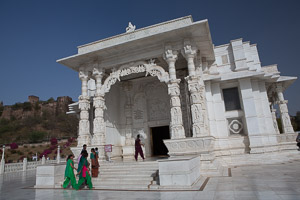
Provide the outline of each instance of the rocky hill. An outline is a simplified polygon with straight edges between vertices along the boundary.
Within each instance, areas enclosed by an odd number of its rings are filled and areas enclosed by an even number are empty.
[[[77,132],[78,120],[76,116],[72,115],[66,115],[69,104],[73,103],[72,98],[67,96],[59,97],[55,100],[52,98],[46,101],[40,101],[38,96],[29,96],[27,102],[19,103],[9,106],[3,106],[3,103],[0,104],[0,144],[9,144],[13,142],[22,143],[33,143],[48,140],[53,137],[60,138],[77,137]]]

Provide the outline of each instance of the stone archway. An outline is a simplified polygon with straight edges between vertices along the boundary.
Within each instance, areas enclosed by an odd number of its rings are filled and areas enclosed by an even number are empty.
[[[131,74],[141,73],[145,73],[145,77],[149,75],[158,78],[162,82],[169,83],[169,73],[165,71],[162,67],[155,64],[154,60],[150,60],[149,63],[143,61],[133,62],[122,66],[110,73],[110,75],[105,79],[104,83],[98,86],[97,82],[97,87],[101,86],[96,94],[94,101],[95,112],[94,127],[94,134],[92,140],[92,145],[105,145],[105,123],[103,113],[104,115],[104,109],[106,109],[105,102],[105,94],[109,92],[111,88],[117,81],[121,81],[121,77],[127,76]]]
[[[144,62],[142,61],[130,63],[126,65],[121,66],[118,70],[111,72],[111,73],[105,80],[102,86],[101,87],[101,93],[103,96],[110,90],[111,86],[115,84],[117,81],[121,81],[120,78],[128,75],[137,73],[141,73],[146,72],[145,76],[151,75],[150,76],[156,77],[162,82],[168,83],[169,81],[169,73],[165,71],[162,67],[155,64],[154,60],[150,60],[149,63]]]

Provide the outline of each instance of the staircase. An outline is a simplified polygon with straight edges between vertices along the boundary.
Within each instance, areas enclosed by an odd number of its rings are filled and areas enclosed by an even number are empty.
[[[156,181],[153,181],[156,179],[158,170],[158,162],[154,161],[137,162],[134,161],[130,162],[113,162],[109,163],[109,162],[100,163],[99,174],[98,178],[92,178],[92,182],[95,189],[108,189],[129,190],[148,190],[151,184],[156,184]]]

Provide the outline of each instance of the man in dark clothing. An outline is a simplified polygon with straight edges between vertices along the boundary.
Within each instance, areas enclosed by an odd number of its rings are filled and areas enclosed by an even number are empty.
[[[141,143],[140,136],[138,133],[137,138],[135,141],[135,159],[137,162],[138,154],[140,154],[141,158],[142,156],[143,162],[144,160],[144,156],[143,151],[141,146],[144,144]]]

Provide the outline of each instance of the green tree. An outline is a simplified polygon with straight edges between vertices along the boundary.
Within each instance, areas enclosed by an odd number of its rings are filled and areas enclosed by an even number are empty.
[[[32,110],[32,106],[30,102],[24,102],[22,106],[23,110],[26,111],[31,111]]]
[[[54,98],[52,97],[48,99],[47,102],[47,103],[51,103],[55,102]]]

